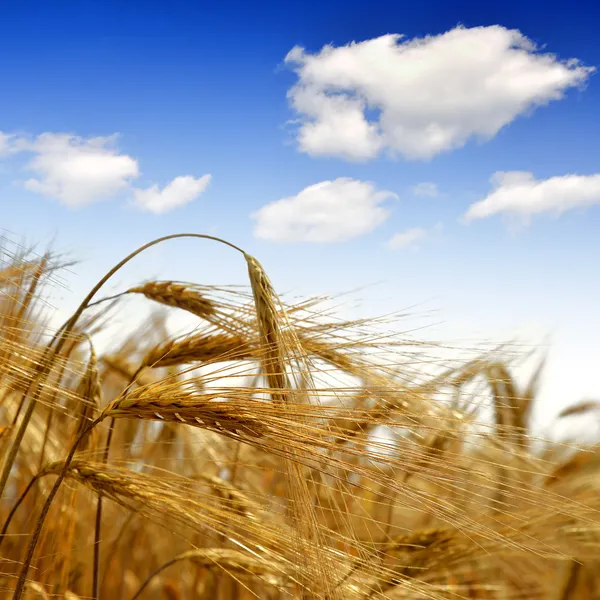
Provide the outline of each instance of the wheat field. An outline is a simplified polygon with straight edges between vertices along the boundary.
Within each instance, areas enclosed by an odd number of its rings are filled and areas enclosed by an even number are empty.
[[[384,334],[376,319],[347,321],[329,311],[320,297],[290,303],[279,297],[258,260],[228,243],[249,268],[247,287],[219,287],[165,280],[144,282],[106,298],[103,286],[122,266],[162,238],[136,251],[102,278],[63,327],[49,330],[43,292],[64,265],[52,254],[40,256],[25,249],[0,249],[0,447],[2,455],[0,490],[1,598],[125,600],[306,600],[429,599],[599,599],[600,459],[594,448],[571,449],[533,438],[528,427],[543,364],[542,360],[527,386],[518,386],[511,374],[511,353],[503,346],[431,372],[432,345],[399,332]],[[109,352],[99,351],[94,340],[119,312],[122,301],[133,296],[157,309],[148,326],[126,333]],[[171,337],[164,314],[184,310],[198,322],[188,335]],[[590,400],[569,408],[560,419],[598,409]],[[492,417],[483,417],[488,402]]]

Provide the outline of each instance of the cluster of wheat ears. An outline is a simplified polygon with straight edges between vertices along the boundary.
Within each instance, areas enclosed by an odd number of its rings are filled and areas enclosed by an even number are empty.
[[[98,283],[63,327],[48,335],[43,291],[61,264],[52,256],[0,249],[0,520],[1,598],[122,600],[371,599],[547,599],[600,598],[600,494],[600,462],[593,448],[566,451],[531,438],[528,425],[540,370],[523,390],[513,379],[503,348],[427,375],[428,347],[374,327],[375,320],[345,321],[329,313],[318,298],[290,304],[279,299],[259,262],[239,248],[210,236],[186,234],[154,240],[119,263]],[[248,287],[212,287],[168,281],[150,281],[109,298],[102,295],[108,279],[146,248],[178,237],[203,238],[202,243],[225,243],[247,262]],[[143,296],[160,311],[149,328],[133,332],[107,353],[100,353],[93,342],[130,295]],[[188,311],[198,322],[191,334],[173,339],[161,320],[165,311]],[[481,420],[481,406],[490,396],[493,418]],[[575,406],[562,416],[598,408],[590,402]],[[465,392],[475,380],[484,381],[486,391]]]

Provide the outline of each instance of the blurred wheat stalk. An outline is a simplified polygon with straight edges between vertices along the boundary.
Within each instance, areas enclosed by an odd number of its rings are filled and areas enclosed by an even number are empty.
[[[65,326],[50,339],[45,326],[44,290],[61,265],[57,257],[6,248],[0,250],[0,449],[2,453],[1,598],[194,599],[198,600],[396,598],[590,599],[600,597],[597,559],[600,540],[598,453],[592,448],[567,455],[551,444],[534,444],[527,428],[541,367],[523,390],[515,384],[503,349],[427,375],[435,348],[400,334],[382,334],[376,321],[344,321],[328,313],[321,299],[282,303],[258,261],[240,250],[248,268],[250,288],[212,287],[169,281],[145,282],[105,302],[98,293],[105,281],[141,248],[105,276]],[[93,339],[119,315],[120,302],[134,295],[162,308],[146,327],[130,333],[110,354],[98,353]],[[165,324],[165,310],[186,311],[199,321],[190,336],[172,339]],[[599,404],[587,401],[566,411],[563,418],[596,410]],[[489,396],[494,417],[486,423],[480,414]]]

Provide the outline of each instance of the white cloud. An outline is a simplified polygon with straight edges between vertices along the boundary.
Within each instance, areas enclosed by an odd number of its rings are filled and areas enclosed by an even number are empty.
[[[409,248],[417,248],[420,242],[443,229],[442,223],[437,223],[435,226],[429,229],[418,227],[412,228],[396,234],[388,241],[387,245],[389,249],[393,250]]]
[[[1,131],[0,132],[0,157],[4,157],[18,152],[22,149],[23,144],[23,140],[19,136],[12,134],[7,134]]]
[[[43,133],[30,143],[21,143],[20,150],[31,152],[36,156],[28,163],[27,169],[37,173],[38,177],[29,179],[24,184],[27,189],[57,199],[65,205],[70,207],[83,206],[113,196],[129,187],[131,179],[139,175],[138,161],[127,155],[121,154],[113,147],[116,136],[83,139],[69,134]]]
[[[339,178],[332,181],[324,181],[307,187],[295,196],[282,199],[268,204],[252,215],[256,222],[254,233],[256,237],[277,242],[340,242],[361,236],[370,232],[383,223],[389,216],[389,211],[381,205],[387,199],[398,198],[393,192],[377,190],[372,183],[346,178]]]
[[[543,213],[551,213],[558,215],[570,209],[600,204],[600,174],[590,175],[571,175],[558,176],[543,180],[536,180],[531,172],[496,172],[492,178],[493,190],[483,199],[471,205],[463,219],[468,222],[502,213],[516,218],[522,223],[527,223],[532,216]]]
[[[133,201],[135,206],[139,209],[157,214],[163,214],[177,207],[183,206],[192,201],[205,191],[211,180],[211,175],[207,174],[199,178],[195,178],[191,176],[181,176],[177,177],[164,187],[162,190],[156,185],[146,189],[133,189]]]
[[[288,92],[290,103],[300,116],[298,140],[300,150],[315,156],[333,155],[352,160],[372,159],[385,149],[411,159],[428,159],[442,152],[461,147],[472,137],[489,139],[518,116],[536,107],[561,98],[566,89],[584,84],[594,69],[583,66],[576,60],[560,61],[553,55],[539,53],[535,45],[518,31],[496,26],[470,28],[459,27],[440,35],[401,41],[403,36],[392,34],[340,47],[326,46],[313,55],[295,46],[286,57],[286,62],[294,67],[299,80]]]
[[[133,203],[137,208],[158,214],[162,214],[174,208],[189,203],[205,190],[211,179],[210,174],[197,178],[189,176],[178,176],[161,190],[155,184],[148,189],[132,188],[132,182],[140,175],[138,161],[130,156],[119,152],[115,145],[118,135],[84,138],[65,133],[45,133],[33,138],[0,132],[0,157],[20,153],[32,154],[33,158],[25,165],[25,169],[34,172],[37,176],[22,182],[26,189],[58,200],[67,207],[79,207],[113,197],[120,193],[129,192],[133,193]]]
[[[0,156],[4,155],[9,153],[11,144],[11,136],[8,135],[1,132],[0,133]]]
[[[412,228],[403,232],[395,234],[388,243],[388,247],[391,249],[398,249],[413,246],[420,241],[426,236],[427,232],[424,228]]]
[[[417,196],[428,197],[436,197],[440,194],[437,185],[434,183],[428,182],[423,182],[413,186],[412,191],[413,195]]]

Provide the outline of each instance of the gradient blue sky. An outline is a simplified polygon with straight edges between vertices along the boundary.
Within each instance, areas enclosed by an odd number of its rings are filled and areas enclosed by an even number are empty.
[[[304,294],[335,293],[382,281],[361,294],[370,312],[390,312],[418,302],[439,310],[428,336],[502,338],[520,328],[536,334],[552,333],[553,350],[542,395],[549,410],[600,392],[596,372],[600,351],[598,259],[600,255],[600,83],[592,69],[600,65],[599,10],[598,2],[560,3],[536,2],[318,2],[286,3],[80,1],[0,3],[0,132],[11,136],[0,159],[1,226],[12,239],[47,243],[80,260],[57,302],[65,311],[107,268],[137,246],[159,235],[185,231],[217,234],[241,246],[261,260],[278,288]],[[485,141],[468,136],[465,144],[426,157],[410,156],[401,133],[396,140],[396,157],[383,152],[355,161],[343,153],[358,147],[333,138],[322,146],[302,147],[298,137],[301,116],[286,96],[301,77],[284,58],[297,45],[318,59],[328,43],[336,49],[389,34],[404,34],[402,41],[446,34],[458,26],[487,35],[492,26],[518,31],[538,46],[538,52],[523,50],[524,58],[552,53],[548,60],[568,73],[581,68],[580,84],[558,86],[562,97],[539,107],[509,99],[514,115]],[[341,241],[324,241],[331,228],[320,229],[319,240],[301,239],[288,243],[276,236],[284,230],[271,222],[271,238],[257,237],[252,214],[271,202],[293,197],[309,186],[346,177],[398,196],[382,202],[390,214],[370,230],[362,213],[356,213],[364,227]],[[417,114],[426,124],[451,111],[450,126],[461,129],[478,109],[489,115],[501,114],[505,107],[477,94],[483,78],[507,77],[503,91],[537,85],[533,74],[505,75],[502,52],[471,79],[463,75],[473,49],[465,36],[465,57],[418,79],[417,97],[444,72],[449,78],[439,97],[441,105],[450,97],[442,114],[434,104],[409,105],[413,89],[405,86],[404,103],[385,87],[402,69],[427,71],[427,65],[389,63],[390,77],[365,83],[377,98],[384,94],[404,126]],[[244,264],[229,251],[202,243],[172,242],[141,259],[118,279],[121,283],[153,276],[210,283],[244,283]],[[75,197],[84,185],[101,186],[102,172],[73,176],[73,165],[54,162],[53,150],[40,146],[40,134],[79,135],[84,145],[92,138],[119,134],[111,147],[140,172],[116,193],[99,191],[87,203]],[[500,212],[465,224],[462,219],[470,206],[491,194],[494,172],[530,172],[537,181],[550,180],[546,187],[524,188],[509,198],[514,212],[521,212],[533,202],[548,203],[563,212],[535,214],[528,224],[515,229]],[[134,189],[162,188],[179,176],[212,176],[207,188],[187,203],[159,214],[132,207]],[[323,69],[318,76],[338,82],[357,78],[351,53],[332,70]],[[51,177],[75,177],[79,183],[68,197],[52,191]],[[437,195],[418,195],[412,189],[423,182],[437,185]],[[342,193],[334,210],[343,222],[348,205]],[[406,247],[389,248],[392,236],[405,233]],[[33,176],[45,187],[45,194],[22,183]],[[46,171],[31,170],[34,158],[45,161]],[[443,49],[425,60],[449,60]],[[579,180],[552,180],[570,175],[582,176]],[[378,54],[378,65],[394,54]],[[413,131],[417,145],[425,129]],[[379,114],[369,109],[367,119],[376,120]],[[580,60],[578,68],[560,61]]]

